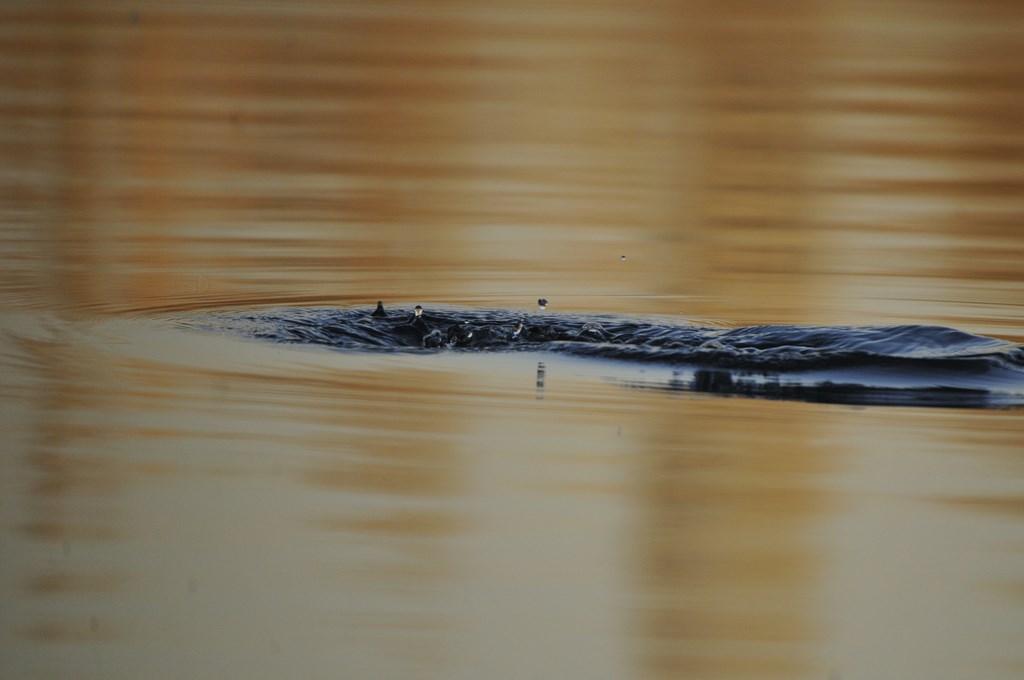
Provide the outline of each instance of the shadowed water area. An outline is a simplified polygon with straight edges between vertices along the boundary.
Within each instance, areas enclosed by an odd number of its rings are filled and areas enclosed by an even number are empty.
[[[1020,346],[1024,336],[1024,3],[995,0],[916,1],[498,0],[217,2],[5,0],[0,8],[0,679],[171,679],[662,680],[1019,680],[1024,674],[1024,441]]]

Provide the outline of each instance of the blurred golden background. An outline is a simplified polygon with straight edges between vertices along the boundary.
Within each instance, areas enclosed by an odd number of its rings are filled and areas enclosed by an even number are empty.
[[[49,303],[92,312],[141,311],[269,302],[430,301],[523,304],[543,294],[559,308],[678,313],[743,321],[849,323],[940,318],[952,311],[985,329],[1020,300],[1024,182],[1023,8],[1014,2],[581,2],[149,3],[5,3],[2,12],[4,203],[5,304]]]

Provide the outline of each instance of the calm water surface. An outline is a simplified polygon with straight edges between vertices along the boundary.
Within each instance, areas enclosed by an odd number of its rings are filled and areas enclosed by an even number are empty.
[[[1024,672],[1024,411],[853,407],[624,389],[600,362],[539,354],[380,355],[259,343],[182,328],[180,315],[287,305],[453,304],[526,310],[544,296],[554,311],[669,315],[706,324],[934,324],[1024,342],[1024,14],[1014,3],[787,3],[785,7],[647,2],[508,5],[441,1],[426,9],[414,3],[291,4],[7,3],[0,12],[0,428],[0,678],[899,678],[1019,678]]]

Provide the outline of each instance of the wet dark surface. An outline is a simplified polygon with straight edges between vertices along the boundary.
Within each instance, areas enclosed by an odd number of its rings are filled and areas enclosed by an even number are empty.
[[[913,325],[852,327],[771,325],[733,328],[711,327],[662,319],[633,319],[619,315],[530,313],[512,310],[441,307],[419,313],[410,306],[390,308],[289,308],[183,317],[184,325],[280,343],[322,345],[340,350],[369,351],[432,352],[441,351],[544,352],[602,360],[637,363],[673,371],[665,383],[628,380],[628,384],[674,390],[854,404],[983,407],[1024,405],[1024,349],[1014,343],[940,326]]]

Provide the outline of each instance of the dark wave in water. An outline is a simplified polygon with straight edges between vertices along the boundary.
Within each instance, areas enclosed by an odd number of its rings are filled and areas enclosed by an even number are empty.
[[[608,315],[526,314],[511,311],[450,308],[430,309],[417,318],[411,308],[389,310],[384,317],[373,315],[373,308],[290,308],[253,312],[220,313],[189,321],[191,326],[283,343],[316,344],[344,350],[379,351],[530,351],[641,363],[666,375],[664,380],[621,380],[627,386],[843,403],[992,407],[1024,405],[1024,347],[946,327],[914,325],[878,327],[809,327],[776,325],[734,328],[713,328]]]

